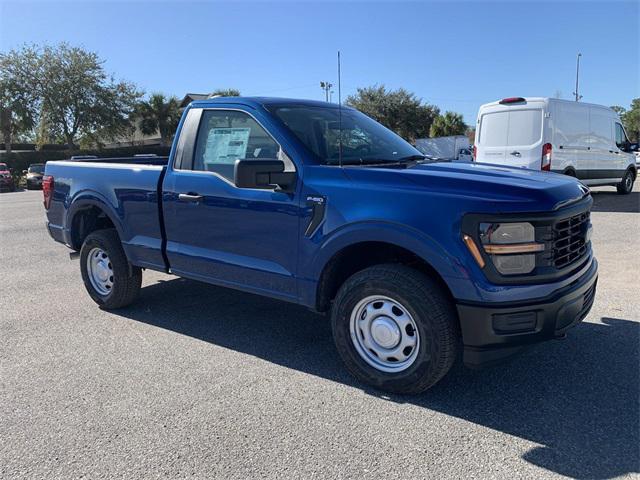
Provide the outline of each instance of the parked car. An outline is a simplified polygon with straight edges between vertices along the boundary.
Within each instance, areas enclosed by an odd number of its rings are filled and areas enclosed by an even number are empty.
[[[608,107],[597,105],[551,98],[530,98],[514,97],[483,105],[479,108],[475,148],[477,161],[561,173],[578,178],[583,183],[590,186],[603,185],[616,186],[619,193],[624,194],[631,192],[637,175],[637,169],[633,151],[638,149],[630,143],[617,113]]]
[[[457,156],[457,160],[463,162],[469,162],[473,161],[473,159],[472,150],[470,146],[469,148],[464,148],[460,149]]]
[[[9,168],[5,163],[0,163],[0,192],[5,191],[15,191],[15,183],[13,178],[12,173]]]
[[[42,188],[42,180],[44,173],[45,168],[45,164],[31,164],[28,169],[25,173],[26,175],[26,181],[27,189],[38,189]]]
[[[53,238],[79,253],[81,275],[90,297],[104,309],[116,309],[132,303],[140,292],[143,267],[291,302],[330,314],[336,348],[349,369],[359,380],[389,392],[414,393],[430,388],[448,372],[461,348],[466,365],[479,366],[495,363],[536,342],[561,337],[587,315],[594,300],[598,264],[591,251],[590,191],[572,177],[473,163],[430,162],[407,142],[355,109],[314,101],[235,97],[193,102],[184,111],[169,159],[153,158],[47,162],[43,186],[48,231]],[[208,298],[202,298],[203,312],[216,310]]]

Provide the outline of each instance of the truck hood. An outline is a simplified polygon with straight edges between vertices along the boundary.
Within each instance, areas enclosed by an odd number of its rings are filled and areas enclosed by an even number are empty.
[[[491,204],[498,213],[504,208],[509,212],[518,211],[538,212],[556,210],[580,200],[589,194],[589,189],[572,177],[559,174],[487,164],[467,163],[437,163],[421,164],[402,170],[396,170],[377,168],[359,169],[358,177],[382,175],[386,177],[383,183],[394,183],[396,187],[413,188],[417,187],[421,190],[426,190],[431,193],[471,200],[479,206]]]

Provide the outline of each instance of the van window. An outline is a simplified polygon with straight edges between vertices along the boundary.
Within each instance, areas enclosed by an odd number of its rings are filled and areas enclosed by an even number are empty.
[[[541,137],[542,125],[542,110],[515,110],[509,112],[510,116],[509,120],[508,141],[507,146],[522,146],[531,145],[539,141]]]
[[[616,122],[615,127],[615,135],[616,143],[617,147],[621,149],[625,148],[628,141],[624,130],[621,124]]]
[[[484,146],[490,147],[499,146],[505,146],[507,143],[507,132],[508,128],[509,112],[505,111],[504,112],[500,112],[484,114],[481,119],[479,143]]]
[[[538,109],[527,109],[523,110],[513,110],[484,114],[481,119],[479,144],[489,147],[496,146],[525,146],[535,144],[541,139],[542,129],[542,110]]]

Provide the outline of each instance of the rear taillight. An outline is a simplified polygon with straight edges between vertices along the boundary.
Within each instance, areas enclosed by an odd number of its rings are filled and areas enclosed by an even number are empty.
[[[44,207],[48,210],[50,205],[53,194],[54,186],[54,177],[50,175],[44,175],[42,184],[43,196],[43,201]]]
[[[473,161],[476,161],[477,155],[477,149],[476,145],[473,145],[472,152],[472,157]]]
[[[551,171],[552,148],[552,144],[548,143],[545,143],[542,148],[541,171]]]

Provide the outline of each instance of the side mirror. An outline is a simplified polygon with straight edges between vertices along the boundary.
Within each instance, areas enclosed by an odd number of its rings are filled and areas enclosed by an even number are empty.
[[[22,175],[25,175],[29,172],[27,170],[22,170]]]
[[[630,143],[628,147],[628,151],[631,152],[636,152],[640,150],[640,145],[637,143]]]
[[[277,191],[291,193],[295,186],[296,176],[296,172],[284,172],[285,166],[283,160],[273,159],[240,159],[235,161],[234,174],[234,182],[237,188],[247,188],[270,189]]]

